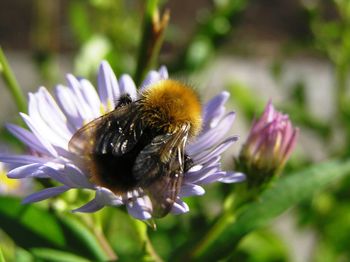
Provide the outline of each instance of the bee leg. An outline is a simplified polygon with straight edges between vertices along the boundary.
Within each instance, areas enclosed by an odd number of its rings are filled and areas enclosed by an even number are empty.
[[[185,172],[189,170],[193,165],[194,164],[192,159],[186,154],[184,156],[184,170]]]

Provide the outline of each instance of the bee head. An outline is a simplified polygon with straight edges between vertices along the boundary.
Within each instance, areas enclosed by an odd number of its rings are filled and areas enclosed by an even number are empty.
[[[202,122],[201,115],[201,104],[198,95],[190,86],[178,81],[169,79],[160,81],[151,86],[143,92],[141,102],[142,100],[143,110],[145,110],[145,121],[150,126],[159,128],[166,132],[176,132],[183,124],[188,123],[190,124],[189,136],[192,137],[196,136],[200,131]]]

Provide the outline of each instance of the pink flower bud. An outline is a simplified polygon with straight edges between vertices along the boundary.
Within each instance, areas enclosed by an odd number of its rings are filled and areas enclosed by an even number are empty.
[[[275,110],[270,100],[269,101],[262,115],[259,119],[254,121],[247,140],[242,149],[239,159],[239,164],[244,170],[248,177],[248,182],[255,184],[260,184],[264,182],[268,182],[273,176],[280,173],[289,157],[296,144],[296,140],[299,130],[293,127],[288,115],[283,114]]]

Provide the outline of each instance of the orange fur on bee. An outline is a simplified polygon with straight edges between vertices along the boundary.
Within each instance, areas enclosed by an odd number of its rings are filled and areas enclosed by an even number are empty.
[[[201,128],[202,119],[201,118],[201,106],[198,95],[196,93],[192,88],[178,81],[169,79],[167,80],[163,80],[146,89],[142,96],[142,102],[144,113],[145,113],[144,118],[148,125],[155,127],[170,133],[176,132],[183,124],[190,123],[190,127],[189,136],[192,137],[197,135]]]

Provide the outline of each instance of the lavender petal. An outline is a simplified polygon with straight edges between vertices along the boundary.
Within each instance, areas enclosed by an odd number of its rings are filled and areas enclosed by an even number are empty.
[[[185,183],[199,183],[200,181],[204,179],[208,176],[210,176],[218,171],[218,166],[210,166],[212,167],[203,168],[194,172],[189,172],[185,173],[184,180]]]
[[[4,154],[0,154],[0,162],[2,162],[14,164],[24,165],[36,163],[41,163],[43,164],[47,162],[49,160],[42,157],[38,157],[30,155],[14,155]]]
[[[8,177],[14,179],[18,179],[32,177],[36,177],[45,178],[49,177],[47,173],[40,169],[43,165],[42,164],[34,163],[35,164],[30,164],[18,167],[15,168],[8,172]]]
[[[60,108],[66,116],[67,120],[72,127],[74,128],[73,133],[78,129],[84,124],[84,120],[80,114],[80,113],[75,102],[73,93],[66,87],[61,85],[57,85],[55,89],[55,93],[56,99]]]
[[[66,186],[59,186],[57,187],[47,188],[38,192],[32,194],[23,199],[22,203],[26,204],[27,203],[37,202],[43,200],[53,197],[69,190],[70,188]]]
[[[21,127],[11,124],[6,124],[6,128],[7,128],[9,132],[25,144],[30,148],[39,153],[46,155],[50,155],[49,151],[43,146],[34,134],[27,130]]]
[[[114,103],[119,97],[120,96],[118,82],[115,75],[108,62],[107,61],[103,61],[100,66],[98,76],[98,92],[102,103],[105,105],[106,109],[110,109],[114,108],[115,104]]]
[[[230,95],[228,92],[224,91],[219,94],[206,103],[203,110],[203,129],[204,131],[216,125],[223,115],[225,111],[224,105],[228,99]]]
[[[72,130],[73,130],[71,125],[69,125],[65,116],[54,99],[45,87],[40,87],[38,92],[34,95],[36,95],[39,102],[40,111],[47,114],[48,118],[52,121],[54,121],[54,125],[53,126],[63,131],[64,135],[64,137],[70,137],[72,134]],[[41,104],[45,106],[41,107]]]
[[[101,203],[98,199],[94,198],[89,202],[82,206],[76,209],[72,210],[72,212],[76,212],[89,213],[95,212],[103,208],[105,205]]]
[[[29,94],[29,116],[30,120],[35,127],[39,134],[44,135],[45,133],[45,137],[50,144],[58,146],[66,145],[71,135],[61,130],[55,125],[56,119],[53,119],[53,116],[49,116],[47,113],[48,109],[46,108],[44,103],[38,100],[36,95],[32,94]]]
[[[224,172],[222,178],[218,179],[219,182],[226,183],[234,183],[244,181],[246,178],[245,174],[237,172]]]
[[[77,110],[78,108],[79,113],[85,121],[89,121],[93,118],[93,114],[90,108],[86,102],[81,91],[81,87],[80,83],[73,75],[69,74],[68,73],[66,77],[68,84],[68,85],[73,95],[77,105]]]
[[[120,95],[128,94],[132,100],[133,101],[135,101],[137,98],[137,92],[136,87],[134,82],[130,76],[126,74],[125,74],[120,77],[119,81]]]
[[[167,66],[161,66],[158,71],[158,72],[160,76],[160,78],[164,80],[164,79],[168,79],[169,77],[168,71],[166,67]]]
[[[29,116],[23,113],[20,113],[21,116],[24,121],[30,129],[40,142],[47,150],[52,156],[57,157],[58,155],[56,151],[53,147],[51,143],[47,140],[45,138],[44,134],[41,133],[40,130],[38,130],[35,124]]]
[[[199,136],[194,143],[188,145],[186,149],[186,151],[189,155],[193,155],[196,154],[213,146],[217,143],[224,137],[231,127],[235,118],[235,114],[236,113],[232,112],[228,114],[221,120],[220,121],[217,126],[211,129],[210,129]]]
[[[81,90],[82,94],[92,113],[94,118],[96,118],[100,116],[101,114],[101,102],[95,89],[91,83],[87,80],[85,79],[81,79],[80,82]]]
[[[224,176],[226,172],[222,171],[218,172],[216,172],[212,174],[208,175],[204,177],[200,180],[197,183],[201,185],[209,184],[212,183],[216,182]]]
[[[156,71],[151,70],[147,75],[145,79],[142,83],[140,88],[141,94],[145,89],[146,91],[147,87],[161,80],[161,78],[160,74]]]
[[[189,211],[189,208],[187,204],[183,201],[179,199],[177,199],[175,203],[174,202],[173,206],[171,210],[171,213],[176,215],[186,213]]]
[[[129,214],[130,214],[134,217],[140,220],[146,220],[151,218],[152,217],[151,212],[152,214],[152,205],[148,197],[140,197],[133,201],[129,201],[126,205]]]
[[[115,195],[113,192],[106,188],[102,187],[98,187],[96,191],[96,198],[100,200],[99,201],[105,205],[118,206],[123,204],[123,202],[120,196]]]
[[[212,158],[217,156],[224,152],[225,150],[235,142],[238,140],[238,137],[231,137],[225,140],[213,149],[204,151],[200,153],[197,155],[191,156],[192,160],[196,163],[203,163],[208,161]]]
[[[95,198],[83,206],[72,211],[75,212],[94,212],[99,210],[105,206],[109,205],[114,206],[118,206],[122,204],[124,204],[123,203],[120,197],[118,197],[115,195],[109,190],[105,188],[101,187],[97,189],[95,194]]]
[[[182,183],[181,189],[179,193],[179,197],[186,197],[190,196],[197,195],[197,196],[205,194],[205,191],[201,186],[193,184],[188,183],[184,183],[183,185]]]
[[[89,180],[81,171],[80,169],[79,169],[75,166],[71,164],[67,164],[66,163],[64,172],[65,174],[68,178],[71,186],[73,187],[88,188],[92,189],[95,187],[94,186]],[[67,175],[68,173],[69,175],[69,176]]]

